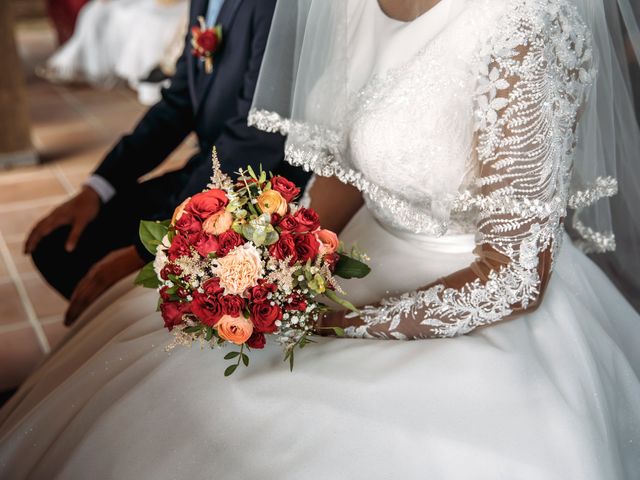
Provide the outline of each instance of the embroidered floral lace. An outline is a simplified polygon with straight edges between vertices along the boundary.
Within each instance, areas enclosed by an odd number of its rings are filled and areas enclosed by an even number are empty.
[[[580,209],[617,192],[615,179],[601,177],[592,188],[569,195],[569,188],[575,143],[575,128],[594,75],[589,35],[574,9],[562,2],[543,0],[522,0],[510,4],[490,39],[477,55],[473,100],[475,113],[471,157],[474,177],[448,205],[449,219],[438,217],[429,199],[409,200],[375,179],[375,173],[351,165],[338,155],[340,138],[334,133],[302,125],[293,125],[268,112],[253,112],[251,121],[265,130],[306,132],[307,148],[289,145],[287,153],[289,161],[325,176],[333,175],[363,191],[373,213],[392,212],[390,217],[379,217],[385,225],[437,236],[451,230],[458,218],[462,230],[477,232],[477,261],[468,268],[449,276],[422,290],[383,300],[379,305],[366,307],[346,330],[347,336],[392,339],[408,339],[456,336],[534,308],[539,304],[550,275],[564,232],[563,223],[568,207]],[[590,231],[577,220],[575,225],[592,251],[604,251],[615,247],[612,235]],[[453,84],[465,84],[451,74],[448,80]],[[384,81],[401,85],[391,74]],[[461,176],[470,174],[467,166],[457,172]],[[360,105],[360,115],[367,115],[367,105]],[[411,77],[410,70],[398,74]],[[424,67],[433,71],[436,63]]]

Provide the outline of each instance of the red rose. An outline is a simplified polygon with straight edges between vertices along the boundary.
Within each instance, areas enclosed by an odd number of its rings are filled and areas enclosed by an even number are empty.
[[[274,323],[282,318],[282,311],[278,305],[272,305],[268,302],[264,302],[262,303],[258,303],[251,306],[251,320],[257,332],[268,333],[272,333],[276,331],[278,327]]]
[[[177,222],[176,221],[175,227],[177,231],[185,235],[193,234],[202,231],[202,224],[199,219],[190,214],[183,214]]]
[[[202,221],[206,220],[211,215],[218,212],[228,204],[228,199],[224,191],[217,189],[213,189],[193,196],[187,205],[185,211],[197,217]]]
[[[205,30],[200,33],[196,40],[197,45],[206,52],[214,52],[218,45],[219,41],[218,37],[215,31],[211,30]]]
[[[324,260],[327,264],[328,265],[331,272],[335,271],[336,266],[340,258],[339,254],[335,252],[330,254],[325,255]]]
[[[294,216],[298,223],[296,231],[301,233],[308,232],[313,232],[320,227],[320,223],[319,218],[317,214],[314,210],[302,207],[297,210]]]
[[[228,231],[219,235],[218,240],[219,245],[218,252],[219,257],[225,256],[232,250],[236,247],[243,245],[245,241],[242,236],[234,231]]]
[[[165,327],[170,331],[176,326],[181,324],[183,321],[183,316],[189,312],[189,305],[185,303],[173,302],[168,302],[166,301],[161,303],[160,308]]]
[[[291,264],[295,263],[297,257],[296,254],[295,245],[293,236],[289,233],[283,232],[280,236],[279,240],[274,244],[269,247],[269,253],[274,257],[279,260],[283,260],[287,258],[291,257]]]
[[[194,294],[194,299],[191,305],[192,313],[196,315],[203,324],[214,327],[224,314],[221,302],[219,296],[210,296],[196,292]]]
[[[305,263],[309,260],[314,261],[319,252],[320,244],[314,234],[300,234],[294,236],[296,256],[301,263]]]
[[[175,260],[180,257],[185,256],[189,256],[191,252],[189,242],[184,236],[180,235],[176,235],[173,240],[169,249],[168,250],[168,256],[171,261]]]
[[[269,294],[275,293],[277,289],[276,285],[263,281],[258,285],[251,288],[249,292],[249,299],[254,303],[261,303],[269,300]]]
[[[302,295],[298,294],[293,294],[288,297],[285,307],[286,310],[301,311],[305,311],[308,305],[306,299]]]
[[[281,176],[276,176],[271,179],[271,183],[272,189],[278,192],[284,197],[287,202],[290,202],[296,197],[300,194],[300,189],[292,182]]]
[[[169,302],[170,300],[170,295],[168,292],[169,288],[167,286],[163,286],[160,290],[159,294],[163,302]]]
[[[250,338],[246,342],[249,347],[255,349],[263,349],[266,343],[266,340],[264,334],[259,332],[254,332]]]
[[[219,243],[215,236],[203,233],[195,243],[195,247],[198,252],[201,256],[206,258],[211,253],[217,252],[219,247]]]
[[[161,269],[160,275],[163,280],[167,280],[169,279],[169,275],[173,275],[178,276],[182,274],[182,269],[177,265],[169,263],[170,264],[165,265],[162,270]]]
[[[270,223],[275,226],[279,223],[282,217],[277,212],[276,214],[275,212],[270,215]]]
[[[278,225],[283,232],[290,232],[295,231],[298,227],[299,226],[298,222],[293,216],[289,215],[288,215],[284,217],[280,221]]]
[[[224,290],[220,285],[219,278],[215,277],[206,281],[202,286],[202,288],[207,296],[214,296],[222,294]]]
[[[245,301],[242,297],[235,295],[226,295],[220,297],[220,301],[225,315],[229,315],[233,317],[239,317],[245,305]]]

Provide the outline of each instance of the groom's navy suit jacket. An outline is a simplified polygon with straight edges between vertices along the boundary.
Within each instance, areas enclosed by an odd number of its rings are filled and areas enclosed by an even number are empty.
[[[169,88],[162,91],[162,100],[150,109],[131,133],[121,138],[95,171],[115,189],[116,195],[104,204],[97,218],[85,229],[75,250],[70,253],[63,248],[70,229],[64,226],[43,239],[33,254],[34,261],[48,282],[68,298],[91,266],[113,250],[134,244],[142,256],[148,259],[152,258],[138,240],[138,226],[141,219],[150,220],[170,218],[174,208],[186,198],[202,190],[208,184],[211,174],[211,150],[215,144],[224,171],[231,173],[250,164],[256,168],[260,163],[265,170],[286,176],[303,187],[309,175],[284,163],[284,138],[277,134],[269,134],[247,126],[247,118],[258,76],[275,6],[277,0],[225,0],[216,23],[222,24],[223,40],[220,50],[214,55],[213,72],[207,75],[199,59],[192,57],[189,34]],[[196,132],[200,149],[182,169],[151,180],[139,181],[141,177],[157,167],[191,132]],[[206,16],[208,0],[191,0],[190,26],[196,25],[198,16]]]
[[[275,6],[277,0],[226,0],[216,22],[222,26],[223,40],[220,50],[215,53],[213,72],[207,75],[199,59],[191,55],[190,32],[187,37],[184,50],[177,64],[176,72],[169,87],[162,92],[162,100],[150,109],[131,134],[124,136],[107,156],[94,173],[104,178],[118,191],[126,190],[137,182],[139,178],[157,166],[194,130],[197,135],[200,151],[189,162],[185,170],[182,188],[167,202],[174,207],[180,199],[199,191],[205,187],[211,174],[210,156],[212,147],[216,146],[224,171],[231,173],[249,164],[256,166],[261,163],[265,170],[282,173],[303,184],[307,176],[300,170],[285,166],[283,161],[284,141],[282,136],[262,132],[247,126],[247,116],[250,109]],[[196,25],[198,16],[206,16],[208,0],[192,0],[188,26]],[[157,218],[167,217],[170,211],[158,212]]]

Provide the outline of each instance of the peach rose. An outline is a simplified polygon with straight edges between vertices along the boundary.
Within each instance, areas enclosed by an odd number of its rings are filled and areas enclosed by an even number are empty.
[[[175,225],[177,221],[181,218],[184,212],[187,205],[191,199],[191,197],[189,197],[181,203],[175,210],[172,217],[171,221],[171,225]]]
[[[220,280],[220,286],[225,289],[225,295],[242,295],[247,289],[257,285],[257,281],[264,275],[264,271],[261,258],[260,253],[251,243],[247,243],[233,249],[225,256],[217,259],[214,269],[214,273]]]
[[[203,230],[207,233],[213,235],[219,235],[229,230],[233,222],[233,217],[230,213],[225,210],[222,210],[207,218],[203,224]]]
[[[287,202],[281,194],[275,190],[267,190],[260,195],[257,199],[258,205],[263,213],[267,213],[271,214],[275,213],[281,216],[285,215],[287,212],[288,206]]]
[[[250,338],[253,333],[253,325],[251,321],[241,316],[237,317],[233,317],[229,315],[224,315],[215,326],[220,337],[235,344],[240,345],[246,342]]]
[[[320,250],[322,254],[330,254],[334,253],[337,249],[339,245],[339,241],[337,236],[333,231],[322,229],[315,232],[316,237],[321,245]]]

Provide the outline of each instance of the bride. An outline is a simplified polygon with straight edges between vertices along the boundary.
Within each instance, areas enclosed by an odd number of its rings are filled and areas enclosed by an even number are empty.
[[[638,141],[616,53],[612,48],[602,0],[280,0],[251,117],[257,128],[288,134],[287,159],[320,175],[310,189],[313,206],[346,243],[357,242],[371,256],[372,275],[344,286],[354,302],[367,307],[355,318],[338,313],[325,317],[323,324],[345,326],[348,339],[323,338],[299,354],[293,374],[284,366],[278,347],[252,352],[252,367],[225,379],[222,355],[193,348],[164,351],[169,339],[155,310],[157,295],[120,284],[87,313],[84,325],[31,377],[0,413],[0,477],[14,479],[333,478],[526,479],[637,479],[640,474],[640,318],[597,267],[575,245],[603,251],[614,247],[612,234],[595,230],[609,223],[607,197],[617,190],[611,174],[612,142],[621,150]],[[562,228],[566,223],[578,237],[573,243]]]

